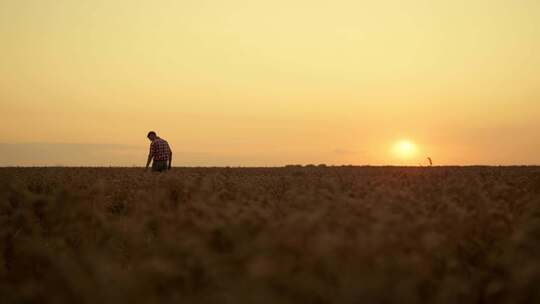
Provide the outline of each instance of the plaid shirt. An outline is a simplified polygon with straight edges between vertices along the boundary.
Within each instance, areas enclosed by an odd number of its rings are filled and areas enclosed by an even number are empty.
[[[152,155],[154,161],[165,161],[169,160],[169,155],[171,154],[171,150],[168,144],[168,142],[158,137],[150,144],[150,155]]]

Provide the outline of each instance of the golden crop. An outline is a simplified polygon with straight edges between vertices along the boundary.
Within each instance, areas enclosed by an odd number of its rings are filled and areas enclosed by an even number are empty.
[[[373,167],[289,167],[281,168],[183,168],[161,174],[145,173],[137,168],[0,168],[0,303],[363,303],[540,303],[540,169],[536,167],[377,168]]]

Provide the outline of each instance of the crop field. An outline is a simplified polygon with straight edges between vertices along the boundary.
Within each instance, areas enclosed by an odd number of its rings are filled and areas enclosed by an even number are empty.
[[[319,167],[311,166],[276,168],[176,168],[162,175],[146,172],[138,168],[0,168],[0,303],[371,303],[540,303],[540,167]]]

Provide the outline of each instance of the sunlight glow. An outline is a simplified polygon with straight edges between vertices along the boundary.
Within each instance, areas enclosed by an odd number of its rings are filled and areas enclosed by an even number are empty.
[[[393,151],[396,157],[403,159],[409,159],[417,155],[418,149],[417,145],[413,142],[409,140],[399,140],[394,146]]]

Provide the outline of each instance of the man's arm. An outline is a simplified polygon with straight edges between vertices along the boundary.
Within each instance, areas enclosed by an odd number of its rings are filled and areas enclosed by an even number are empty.
[[[153,158],[153,156],[154,156],[152,152],[150,152],[150,153],[147,160],[146,167],[145,169],[147,170]]]
[[[168,165],[168,169],[171,169],[172,165],[172,151],[169,147],[169,152]]]

